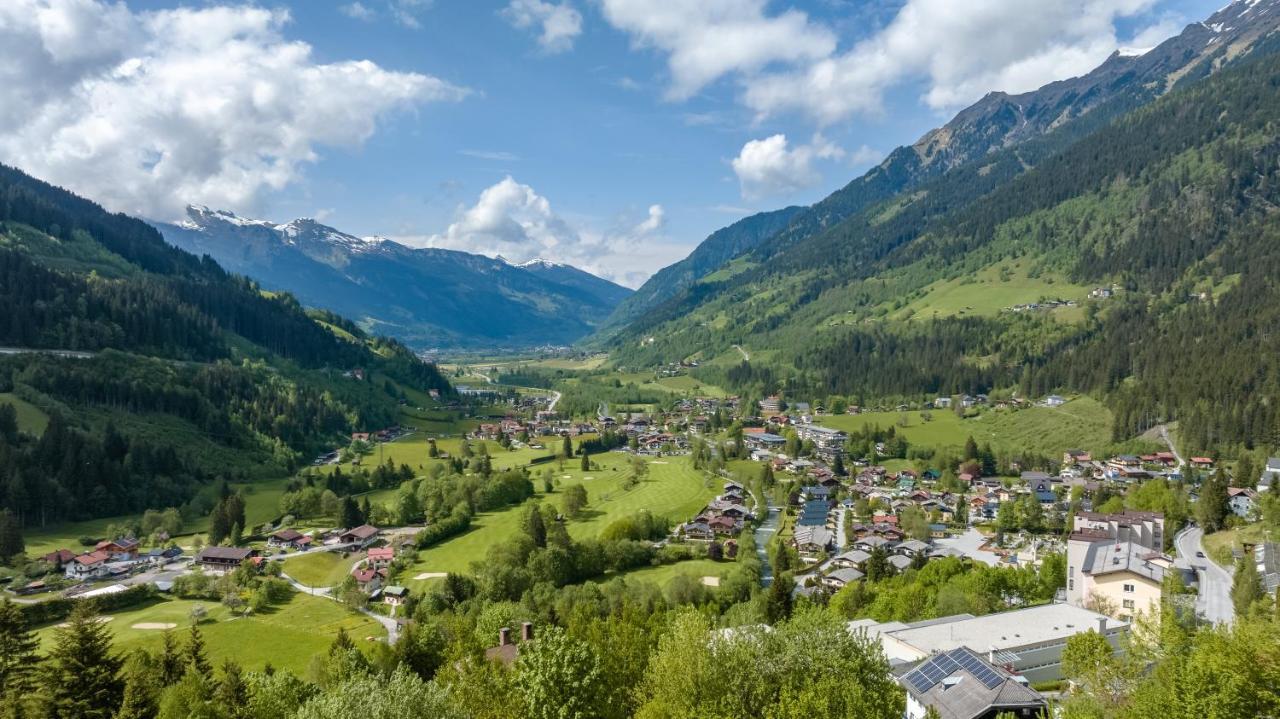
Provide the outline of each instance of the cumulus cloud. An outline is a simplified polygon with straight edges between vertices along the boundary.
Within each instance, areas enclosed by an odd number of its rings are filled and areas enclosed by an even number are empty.
[[[572,48],[574,40],[582,31],[582,15],[568,2],[553,3],[542,0],[512,0],[500,13],[514,26],[523,30],[537,26],[541,30],[537,41],[542,50],[548,53],[557,53],[566,51]]]
[[[261,195],[295,182],[322,146],[357,146],[375,132],[377,119],[393,110],[424,102],[460,99],[467,90],[423,74],[388,71],[369,61],[316,62],[307,43],[286,40],[281,34],[288,13],[252,7],[207,7],[132,13],[125,5],[89,0],[12,0],[0,4],[0,46],[5,48],[0,68],[0,157],[44,179],[74,189],[115,209],[160,219],[177,218],[188,201],[242,211],[253,211]]]
[[[1086,73],[1124,43],[1117,36],[1117,21],[1147,13],[1158,0],[1041,0],[1032,6],[1021,0],[907,0],[888,23],[846,49],[838,49],[831,30],[793,9],[769,15],[762,0],[713,0],[703,3],[671,3],[664,0],[602,0],[605,18],[615,27],[629,33],[638,45],[666,51],[672,78],[670,96],[681,100],[716,79],[730,75],[742,85],[742,101],[762,118],[785,112],[799,112],[824,125],[858,114],[878,114],[886,90],[903,82],[921,80],[926,84],[923,100],[933,109],[950,110],[972,102],[991,90],[1028,91],[1053,80]],[[1144,41],[1172,31],[1173,21],[1166,18],[1138,33]]]
[[[666,218],[662,205],[650,205],[643,219],[620,222],[616,227],[603,231],[570,223],[553,210],[550,201],[530,187],[509,176],[482,191],[475,205],[459,207],[456,219],[441,233],[424,236],[401,236],[394,239],[410,246],[446,248],[504,258],[515,263],[539,258],[566,263],[634,288],[655,271],[681,256],[688,249],[671,243],[665,236]]]
[[[810,21],[805,13],[793,9],[774,15],[766,13],[766,0],[700,0],[696,2],[672,2],[668,0],[602,0],[602,9],[607,22],[630,34],[638,46],[652,48],[667,53],[672,84],[668,94],[672,99],[685,99],[719,78],[734,73],[755,73],[776,62],[791,63],[818,60],[831,54],[837,45],[832,31]]]
[[[350,18],[367,22],[374,20],[377,14],[375,10],[360,2],[353,2],[339,7],[339,11]]]
[[[790,147],[785,134],[776,134],[764,139],[747,141],[731,164],[740,184],[743,197],[749,199],[758,199],[769,196],[790,193],[816,185],[821,179],[821,173],[813,166],[817,159],[839,159],[845,156],[844,150],[818,136],[809,144]]]

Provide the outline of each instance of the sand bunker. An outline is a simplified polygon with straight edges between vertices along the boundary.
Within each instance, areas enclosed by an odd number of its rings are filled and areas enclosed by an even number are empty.
[[[178,628],[176,623],[143,622],[141,622],[131,625],[131,629],[144,630],[168,630]]]
[[[719,587],[721,582],[720,578],[716,576],[704,576],[701,581],[703,585],[711,587]]]
[[[417,575],[414,579],[417,580],[422,580],[447,577],[447,573],[443,572],[425,572]]]
[[[660,461],[657,460],[650,462],[650,464],[659,465],[665,465],[670,464],[666,461]]]

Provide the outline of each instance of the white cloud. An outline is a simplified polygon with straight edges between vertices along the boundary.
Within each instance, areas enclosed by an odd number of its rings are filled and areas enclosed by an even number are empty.
[[[796,111],[825,126],[857,114],[879,113],[886,90],[908,81],[925,82],[923,101],[936,110],[952,110],[976,100],[993,89],[1016,93],[1089,71],[1121,45],[1116,28],[1117,21],[1147,13],[1158,0],[986,0],[907,0],[886,25],[846,48],[839,49],[831,29],[794,9],[768,14],[764,0],[709,0],[697,3],[677,3],[666,0],[601,0],[605,17],[613,26],[630,34],[636,44],[666,52],[672,81],[668,97],[682,100],[717,79],[728,76],[740,82],[743,102],[761,118]],[[1151,45],[1177,29],[1172,18],[1145,29],[1140,38]]]
[[[926,85],[923,101],[936,110],[951,110],[970,103],[990,91],[1023,92],[1055,80],[1084,74],[1098,65],[1119,46],[1115,26],[1117,19],[1133,16],[1150,8],[1156,0],[1043,0],[1031,8],[1021,0],[983,0],[958,4],[949,0],[908,0],[888,26],[844,52],[796,70],[768,74],[749,81],[743,98],[762,117],[785,111],[801,111],[821,123],[835,122],[857,113],[878,113],[885,90],[907,79],[922,78]]]
[[[773,195],[785,194],[810,187],[821,181],[821,175],[814,166],[815,159],[839,159],[845,156],[844,151],[818,136],[809,144],[789,147],[785,134],[776,134],[764,139],[748,141],[742,148],[738,156],[732,160],[732,167],[739,181],[743,198],[757,199]]]
[[[417,29],[422,27],[418,16],[432,5],[433,0],[391,0],[388,7],[389,13],[396,22],[411,29]]]
[[[774,15],[765,13],[766,0],[700,0],[696,2],[673,2],[669,0],[601,0],[604,17],[613,26],[631,34],[638,46],[655,48],[668,54],[668,67],[672,80],[669,97],[683,100],[719,78],[734,73],[755,73],[777,62],[791,63],[816,60],[829,56],[836,48],[835,36],[830,30],[811,22],[805,13],[793,9]]]
[[[519,156],[513,153],[505,151],[466,149],[462,149],[457,152],[465,156],[483,160],[509,162],[521,160]]]
[[[511,0],[501,14],[515,27],[524,29],[539,25],[541,32],[538,38],[539,45],[546,53],[557,53],[566,51],[572,48],[574,40],[582,31],[582,15],[568,2],[553,3],[542,0]]]
[[[357,146],[375,131],[378,118],[395,109],[424,102],[460,99],[467,91],[431,76],[388,71],[369,61],[316,62],[307,43],[286,40],[281,33],[288,13],[252,7],[208,7],[132,13],[124,5],[88,0],[12,0],[0,4],[0,46],[5,48],[0,65],[0,158],[51,182],[69,187],[115,209],[162,219],[178,218],[185,203],[196,202],[239,211],[253,211],[262,195],[296,182],[322,146]]]
[[[377,13],[371,8],[360,2],[353,2],[348,4],[340,6],[339,11],[351,18],[367,22],[374,20]]]
[[[688,248],[671,243],[664,235],[666,223],[665,211],[660,204],[650,205],[643,219],[620,223],[616,228],[605,231],[575,225],[553,211],[550,201],[531,188],[509,176],[483,191],[474,205],[459,208],[455,221],[442,233],[424,236],[400,236],[393,239],[412,246],[454,249],[522,262],[536,257],[566,263],[612,280],[635,288],[655,271],[687,253]]]
[[[864,144],[848,154],[848,160],[849,164],[856,167],[875,164],[881,161],[885,156],[882,151],[872,148]]]

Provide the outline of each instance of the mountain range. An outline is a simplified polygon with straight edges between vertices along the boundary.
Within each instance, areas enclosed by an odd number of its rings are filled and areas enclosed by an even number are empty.
[[[903,198],[914,189],[955,169],[983,160],[994,162],[998,151],[1017,148],[1008,158],[1017,160],[1019,173],[1117,118],[1178,87],[1192,83],[1256,51],[1269,51],[1280,13],[1274,0],[1237,0],[1202,22],[1191,24],[1179,34],[1144,52],[1115,52],[1100,66],[1084,76],[1054,82],[1034,91],[1012,95],[993,91],[942,126],[928,132],[913,144],[896,148],[878,165],[814,205],[757,214],[713,233],[686,259],[659,272],[622,304],[606,326],[615,329],[665,303],[682,303],[679,293],[736,258],[769,258],[834,229],[858,213],[892,198]],[[996,175],[979,185],[985,191],[1006,178]],[[725,235],[739,240],[725,251]]]
[[[854,404],[897,398],[919,401],[940,394],[1087,392],[1107,400],[1119,441],[1160,422],[1177,421],[1186,444],[1193,447],[1252,446],[1270,443],[1280,422],[1280,376],[1273,339],[1280,335],[1277,241],[1280,234],[1280,133],[1274,121],[1280,114],[1280,0],[1238,0],[1144,53],[1115,53],[1091,73],[1020,94],[991,93],[915,143],[896,149],[878,166],[809,208],[782,210],[781,230],[742,234],[735,252],[721,252],[717,232],[689,258],[645,284],[587,344],[608,349],[620,366],[643,367],[696,359],[698,380],[749,396],[777,392],[804,398],[844,395]]]
[[[228,270],[254,278],[266,289],[291,292],[304,304],[329,310],[351,318],[368,331],[396,337],[418,349],[445,347],[504,348],[570,344],[593,331],[632,291],[570,266],[539,259],[519,264],[453,250],[409,247],[385,238],[359,238],[307,218],[281,224],[241,217],[229,212],[191,205],[183,222],[153,223],[169,243],[198,255],[208,255]]]

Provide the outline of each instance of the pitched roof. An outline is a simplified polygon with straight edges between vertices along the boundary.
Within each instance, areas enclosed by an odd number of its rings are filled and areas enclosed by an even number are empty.
[[[362,540],[370,538],[377,535],[379,531],[378,528],[366,524],[348,530],[342,533],[342,537],[350,535]]]
[[[993,665],[965,646],[933,655],[901,677],[900,681],[910,694],[924,705],[934,707],[943,719],[968,719],[989,714],[994,710],[1047,707],[1044,698],[1010,673]]]

